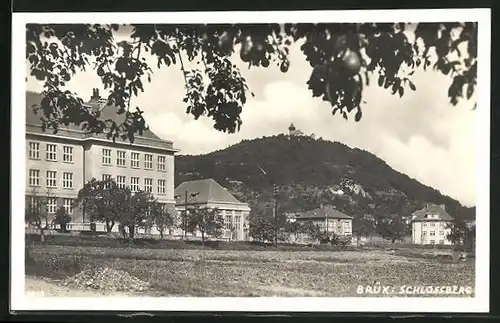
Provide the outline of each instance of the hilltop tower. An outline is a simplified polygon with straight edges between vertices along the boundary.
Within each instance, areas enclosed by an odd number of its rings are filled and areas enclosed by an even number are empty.
[[[289,136],[300,136],[304,134],[299,130],[297,130],[293,123],[291,123],[288,129],[289,131]]]

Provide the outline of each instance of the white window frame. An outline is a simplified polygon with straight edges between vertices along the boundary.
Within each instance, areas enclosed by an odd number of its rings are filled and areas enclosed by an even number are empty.
[[[440,239],[439,242],[440,245],[444,245],[445,240],[444,239]]]
[[[429,236],[436,236],[435,232],[436,233],[437,232],[433,231],[430,231],[429,234]]]
[[[29,179],[29,186],[38,187],[40,186],[40,170],[36,169],[29,169],[29,175],[28,173]]]
[[[126,188],[126,176],[122,175],[118,175],[117,178],[117,184],[118,188]],[[120,180],[124,179],[123,180],[123,181]]]
[[[232,228],[232,214],[226,214],[224,218],[224,226],[226,230],[231,230]]]
[[[166,180],[164,179],[158,179],[157,182],[157,194],[161,194],[162,195],[166,194]]]
[[[130,157],[131,164],[131,168],[135,168],[136,169],[140,168],[140,153],[135,152],[131,152],[131,159]]]
[[[40,158],[40,143],[31,141],[30,143],[29,141],[29,158],[32,159],[39,160]]]
[[[426,227],[427,227],[427,222],[423,222],[423,226]]]
[[[241,215],[236,215],[234,218],[234,226],[236,230],[240,230],[241,228]]]
[[[427,236],[427,232],[425,231],[422,232],[423,236]]]
[[[73,152],[74,150],[72,146],[64,145],[63,148],[63,162],[72,163],[73,163]]]
[[[151,178],[144,178],[144,191],[147,192],[153,192],[153,179]]]
[[[47,198],[47,213],[51,214],[55,214],[57,210],[57,198],[53,197],[49,197],[51,198]]]
[[[130,180],[130,189],[132,193],[139,191],[139,187],[140,179],[139,177],[131,177]]]
[[[57,145],[55,144],[46,144],[46,160],[49,161],[57,161]]]
[[[71,198],[64,198],[63,201],[63,206],[65,210],[66,214],[70,215],[73,214],[73,206],[74,200]]]
[[[444,236],[444,230],[440,230],[439,233],[440,236]]]
[[[345,230],[349,230],[350,228],[350,223],[348,221],[344,221],[346,222],[343,222],[343,229]]]
[[[435,227],[436,225],[436,223],[435,222],[431,222],[430,225],[430,226]]]
[[[157,170],[160,171],[166,171],[166,156],[162,155],[158,155],[157,158]]]
[[[429,240],[429,242],[431,245],[435,245],[436,244],[434,239],[430,239],[432,240]]]
[[[152,170],[153,168],[153,159],[154,159],[152,154],[144,154],[144,168],[148,170]]]
[[[57,171],[49,170],[47,170],[46,173],[46,187],[51,188],[57,188]],[[52,175],[54,175],[54,177],[49,176],[49,174]]]
[[[117,164],[115,164],[119,167],[126,167],[126,151],[122,150],[117,150]]]
[[[102,148],[101,151],[101,161],[102,165],[106,165],[108,166],[112,165],[112,150],[108,148]],[[109,152],[109,156],[108,154]]]
[[[445,225],[444,222],[440,222],[440,227],[443,227],[444,229]]]
[[[112,178],[112,175],[111,174],[103,173],[101,177],[102,181],[104,181]]]
[[[62,187],[68,189],[72,189],[73,187],[73,173],[71,172],[63,172],[62,181]]]

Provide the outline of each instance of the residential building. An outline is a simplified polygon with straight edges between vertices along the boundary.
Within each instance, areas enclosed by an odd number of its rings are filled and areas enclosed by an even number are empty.
[[[34,112],[32,106],[40,104],[43,95],[32,92],[26,92],[26,196],[49,196],[49,211],[53,214],[58,207],[63,206],[72,219],[68,226],[70,230],[86,230],[90,228],[89,215],[81,208],[75,208],[73,203],[80,189],[92,178],[99,179],[114,178],[120,186],[152,191],[161,203],[170,209],[175,209],[174,190],[174,155],[178,150],[173,147],[173,143],[160,138],[150,130],[146,130],[140,135],[136,134],[134,144],[119,138],[114,142],[103,134],[87,134],[75,125],[60,128],[56,134],[52,130],[42,131],[40,114]],[[92,98],[85,105],[100,112],[102,120],[111,119],[121,124],[125,117],[116,113],[117,109],[107,105],[106,100],[101,99],[97,90],[94,90]],[[97,223],[97,230],[104,230],[104,224]]]
[[[446,210],[445,205],[428,204],[423,209],[412,212],[412,243],[419,244],[433,244],[450,245],[453,243],[446,238],[450,231],[448,225],[452,223],[454,219]]]
[[[238,200],[225,188],[223,187],[213,179],[205,179],[182,182],[175,190],[176,206],[176,210],[179,215],[193,207],[206,208],[217,208],[221,213],[224,223],[224,229],[222,238],[230,240],[249,240],[249,225],[248,218],[250,211],[249,205]],[[190,236],[201,236],[200,232],[196,232]],[[182,233],[177,230],[177,235]]]
[[[310,221],[315,225],[317,225],[323,230],[328,233],[334,233],[341,236],[352,236],[352,217],[341,212],[336,209],[332,206],[321,206],[321,207],[306,212],[296,217],[296,222],[300,223],[304,223]]]

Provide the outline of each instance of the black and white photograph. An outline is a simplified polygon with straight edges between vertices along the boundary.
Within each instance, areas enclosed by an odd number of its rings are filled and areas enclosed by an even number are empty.
[[[64,13],[13,13],[12,186],[12,280],[12,310],[138,310],[309,311],[461,311],[489,311],[489,217],[490,11],[486,9],[309,11],[305,12]]]

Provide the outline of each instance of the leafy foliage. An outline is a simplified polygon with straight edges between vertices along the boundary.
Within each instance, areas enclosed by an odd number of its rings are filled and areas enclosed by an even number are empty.
[[[393,243],[398,240],[402,240],[407,232],[406,226],[400,216],[395,215],[387,218],[377,224],[376,230],[379,235],[383,238],[389,240]]]
[[[45,232],[49,229],[52,222],[51,217],[49,213],[48,206],[49,199],[53,196],[49,190],[45,196],[39,195],[37,191],[33,190],[30,195],[26,196],[25,213],[25,221],[30,225],[36,228],[39,232],[42,243],[45,239]]]
[[[204,244],[206,237],[206,235],[218,238],[223,234],[224,223],[224,219],[220,211],[216,208],[194,208],[190,210],[190,211],[187,223],[188,232],[194,232],[198,231],[201,233],[202,243]]]
[[[150,216],[150,205],[154,200],[151,193],[143,191],[132,193],[129,188],[120,188],[113,178],[104,180],[99,180],[93,179],[86,183],[83,188],[79,191],[75,204],[80,206],[90,213],[91,221],[98,221],[106,223],[106,229],[108,233],[112,231],[112,229],[116,222],[120,222],[120,230],[125,237],[125,228],[128,228],[128,237],[133,239],[137,227],[147,228],[151,223]]]
[[[454,246],[458,245],[462,245],[469,248],[474,245],[476,230],[475,225],[469,227],[466,222],[461,219],[456,219],[455,221],[446,224],[446,228],[449,230],[446,238],[451,241]]]
[[[57,132],[60,125],[75,124],[90,133],[106,133],[109,138],[121,137],[133,141],[135,133],[148,129],[139,106],[134,110],[130,105],[131,98],[144,91],[144,83],[151,80],[152,70],[145,57],[151,56],[156,59],[158,68],[179,65],[185,81],[186,93],[184,99],[187,113],[197,119],[202,116],[212,118],[216,130],[232,133],[238,131],[242,125],[241,112],[247,100],[249,89],[239,69],[233,64],[234,54],[238,49],[240,59],[251,67],[267,68],[275,64],[284,74],[290,69],[290,45],[301,42],[300,50],[313,70],[307,83],[312,95],[330,103],[333,115],[337,113],[348,120],[348,114],[355,110],[355,121],[362,118],[363,88],[375,77],[378,85],[402,97],[406,89],[417,90],[410,78],[415,69],[431,67],[453,78],[448,93],[451,103],[456,104],[460,98],[471,98],[475,91],[477,74],[477,22],[460,23],[420,23],[415,26],[403,23],[257,24],[179,25],[152,24],[132,25],[129,39],[116,43],[114,36],[119,30],[122,34],[125,29],[117,25],[79,24],[52,24],[48,25],[30,24],[26,26],[26,54],[31,76],[44,83],[44,99],[38,109],[43,110],[43,127]],[[121,114],[125,114],[125,120],[121,125],[112,120],[100,120],[100,113],[82,105],[83,100],[63,87],[79,72],[85,70],[92,67],[109,93],[107,100]],[[187,70],[186,61],[198,63],[202,68]],[[414,29],[415,40],[408,38],[405,31]]]
[[[116,183],[113,179],[101,180],[97,180],[94,178],[84,184],[83,188],[79,191],[74,205],[80,206],[84,212],[90,215],[90,221],[93,222],[99,221],[105,223],[107,232],[111,232],[116,222],[119,221],[119,208],[124,199],[121,191]]]
[[[59,230],[62,232],[67,232],[67,227],[66,229],[67,224],[71,222],[71,218],[66,212],[65,208],[62,206],[56,211],[55,216],[53,222],[54,224],[58,224],[60,228]]]
[[[251,213],[249,217],[249,235],[254,239],[263,242],[271,242],[275,240],[275,234],[276,234],[274,221],[273,217],[269,214],[259,214]]]
[[[167,210],[165,206],[160,204],[156,199],[150,202],[149,216],[148,220],[151,226],[154,225],[160,234],[160,238],[163,239],[164,231],[169,228],[173,228],[175,223],[175,215]]]

